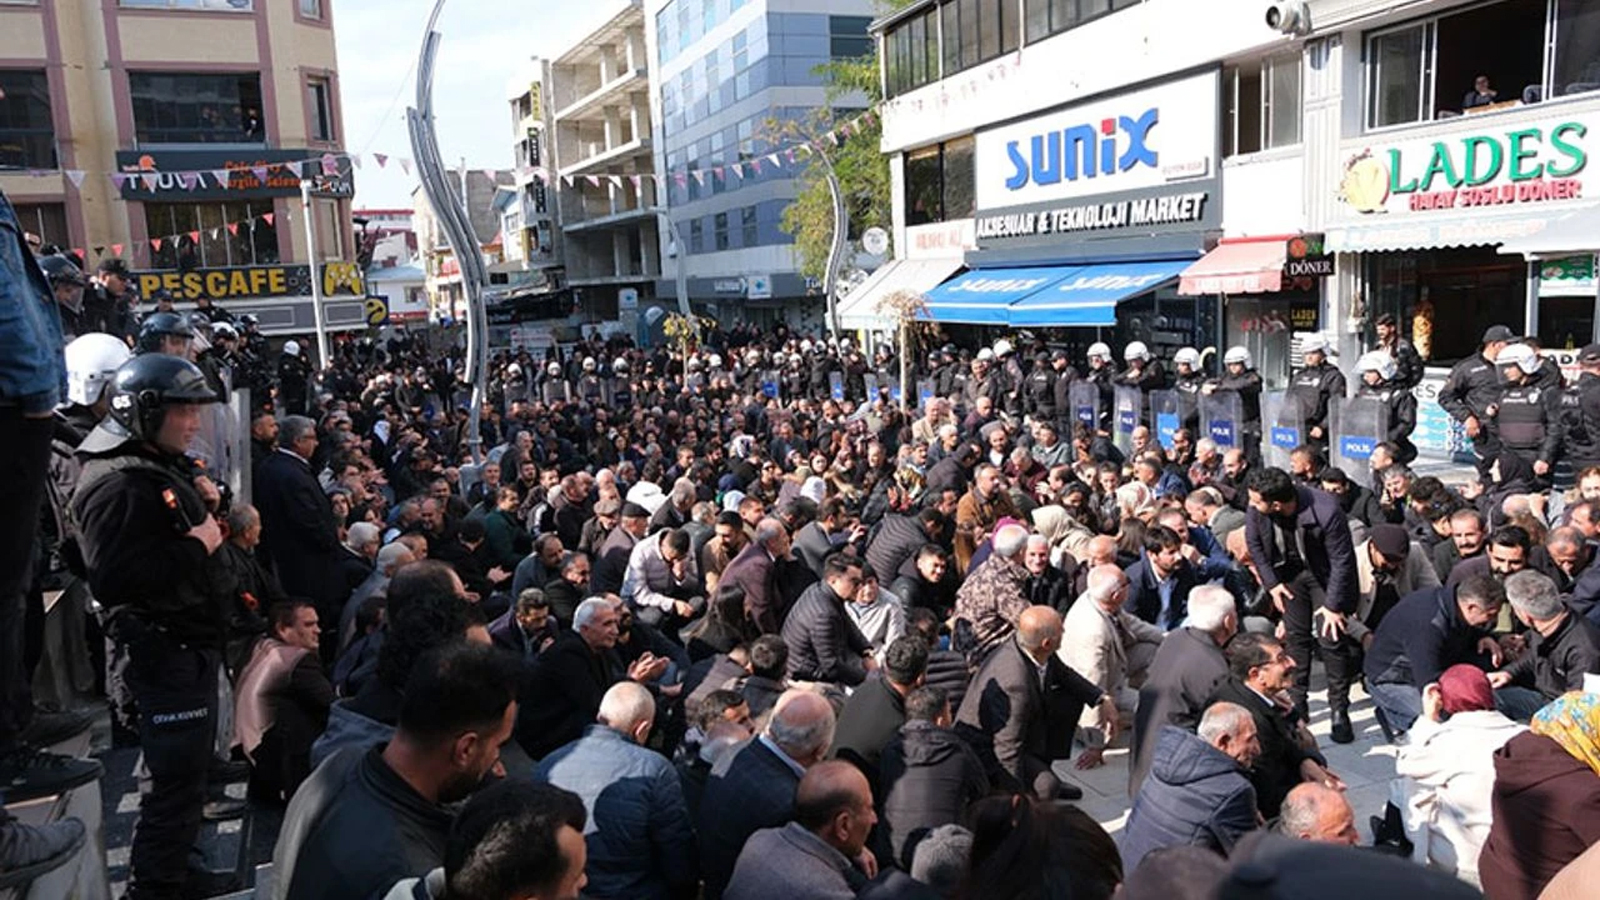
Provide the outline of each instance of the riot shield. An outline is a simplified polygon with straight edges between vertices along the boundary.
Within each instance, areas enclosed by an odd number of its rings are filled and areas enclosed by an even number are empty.
[[[764,370],[761,374],[761,391],[764,396],[770,399],[780,399],[781,391],[781,374],[775,370]]]
[[[890,383],[890,398],[893,404],[897,407],[902,406],[903,394],[902,385],[900,379],[896,379]]]
[[[1200,396],[1199,411],[1203,436],[1212,439],[1221,451],[1244,448],[1242,404],[1236,391],[1217,391],[1211,394]]]
[[[1139,427],[1142,413],[1143,394],[1141,390],[1135,387],[1117,386],[1113,392],[1113,399],[1115,414],[1113,418],[1113,434],[1115,447],[1126,456],[1131,455],[1133,444],[1133,433]]]
[[[1088,382],[1078,382],[1069,388],[1069,401],[1071,417],[1075,431],[1092,435],[1098,429],[1100,396],[1098,386]]]
[[[1375,397],[1355,397],[1342,401],[1330,448],[1331,464],[1340,468],[1353,480],[1360,484],[1366,481],[1370,458],[1376,445],[1387,439],[1388,425],[1388,406]]]
[[[1285,391],[1264,392],[1261,398],[1261,405],[1266,444],[1263,454],[1265,465],[1289,470],[1291,452],[1307,440],[1300,404]]]
[[[837,402],[845,400],[845,395],[843,377],[842,373],[836,371],[829,373],[830,395],[833,400]]]
[[[930,401],[936,396],[936,384],[934,380],[930,378],[917,381],[916,386],[919,409],[926,410]]]
[[[870,373],[862,375],[863,380],[865,397],[864,402],[869,405],[875,402],[879,399],[879,387],[877,375]]]
[[[1176,431],[1182,427],[1181,399],[1176,391],[1155,391],[1150,393],[1150,412],[1156,439],[1161,447],[1168,450],[1172,448]]]

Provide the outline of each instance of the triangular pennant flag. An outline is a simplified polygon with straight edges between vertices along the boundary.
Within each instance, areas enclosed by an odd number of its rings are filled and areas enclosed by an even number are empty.
[[[265,166],[257,166],[252,168],[252,172],[260,185],[265,185],[268,180],[268,175],[269,167]]]
[[[228,169],[220,169],[212,170],[212,175],[219,188],[226,189],[230,186],[230,174]]]
[[[125,183],[130,176],[120,173],[112,173],[110,177],[117,191],[122,191]]]
[[[612,186],[620,191],[622,184],[622,180],[620,176],[616,175],[610,175],[608,178]]]
[[[599,178],[593,174],[584,176],[585,181],[592,187],[599,187]]]
[[[322,174],[326,176],[334,176],[338,174],[338,159],[332,154],[324,154],[321,159]]]
[[[102,246],[97,246],[93,248],[95,253],[96,257],[103,256],[105,248],[102,244]]]
[[[628,179],[636,193],[641,190],[641,176],[636,174],[628,176]]]
[[[780,156],[775,152],[767,155],[766,159],[775,167],[780,166]]]
[[[154,173],[142,173],[140,178],[147,191],[155,191],[158,181],[158,175]]]
[[[272,213],[262,214],[261,218],[266,224],[270,226],[274,224],[275,214]]]
[[[849,136],[852,132],[855,123],[846,122],[839,130],[841,139]]]
[[[703,187],[705,184],[706,176],[706,172],[699,170],[693,170],[691,173],[698,184]]]
[[[349,157],[354,167],[358,169],[362,168],[362,158],[361,154],[353,154]]]
[[[198,230],[188,232],[188,237],[192,244],[198,245],[199,241],[200,233]]]
[[[231,222],[226,225],[231,235],[236,237],[238,233],[239,223],[235,222]]]
[[[159,251],[164,240],[160,238],[151,238],[149,243],[154,251]]]
[[[718,178],[724,178],[724,167],[720,166],[716,166],[711,170],[713,175]]]
[[[85,178],[86,174],[83,170],[67,170],[66,175],[73,185],[75,189],[80,188]]]
[[[284,164],[298,179],[303,176],[303,163],[299,161],[291,161]]]
[[[762,160],[758,157],[752,159],[749,164],[752,168],[755,174],[759,175],[762,171],[761,166]]]
[[[120,257],[123,253],[124,244],[117,243],[111,245],[113,255]]]
[[[569,188],[573,186],[574,182],[574,176],[570,175],[561,176],[561,180],[565,186]]]
[[[674,173],[674,178],[680,188],[686,188],[687,182],[687,177],[685,173],[680,172],[678,173]]]
[[[785,151],[788,161],[791,165],[795,164],[797,156],[796,149],[791,147]]]
[[[380,169],[385,167],[388,159],[387,155],[380,153],[374,153],[373,158]]]
[[[411,174],[412,166],[412,161],[407,158],[401,158],[399,162],[403,170],[408,176]]]

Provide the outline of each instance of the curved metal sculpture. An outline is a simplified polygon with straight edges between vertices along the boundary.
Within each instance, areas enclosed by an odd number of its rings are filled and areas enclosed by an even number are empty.
[[[480,423],[488,368],[487,319],[483,295],[488,275],[466,207],[466,185],[462,184],[462,194],[459,198],[450,190],[446,172],[438,148],[432,104],[433,73],[441,35],[434,29],[446,0],[437,0],[428,21],[417,72],[416,105],[407,109],[407,121],[411,144],[422,187],[439,220],[459,263],[466,300],[467,348],[465,378],[471,386],[468,442],[474,464],[482,462]]]

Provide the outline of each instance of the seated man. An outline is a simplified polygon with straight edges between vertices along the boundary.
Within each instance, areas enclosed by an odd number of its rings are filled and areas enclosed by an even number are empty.
[[[824,580],[809,587],[799,598],[783,623],[782,635],[789,652],[789,674],[790,680],[851,688],[861,684],[869,673],[877,668],[870,645],[844,610],[845,603],[853,602],[862,581],[862,564],[858,558],[840,553],[829,557],[824,566]]]
[[[735,686],[748,703],[752,720],[763,722],[781,696],[789,687],[787,676],[788,648],[782,637],[775,634],[761,636],[750,644],[745,676],[739,678]]]
[[[1141,557],[1127,571],[1129,586],[1125,605],[1129,612],[1165,631],[1179,627],[1186,616],[1189,595],[1199,580],[1194,568],[1183,555],[1184,539],[1168,527],[1157,525],[1147,531]]]
[[[888,830],[894,863],[909,871],[917,844],[935,828],[964,822],[968,805],[989,793],[990,783],[980,758],[968,743],[952,730],[953,714],[944,692],[934,686],[915,689],[905,699],[905,724],[882,751],[876,786],[884,825]]]
[[[1498,662],[1501,649],[1488,632],[1497,619],[1505,598],[1504,588],[1491,575],[1477,575],[1456,585],[1420,590],[1406,597],[1381,621],[1365,657],[1364,672],[1375,704],[1395,731],[1407,731],[1422,712],[1422,687],[1437,680],[1442,671],[1458,663],[1477,664],[1486,657]]]
[[[977,652],[980,656],[1003,644],[1015,633],[1018,615],[1029,606],[1026,587],[1029,573],[1024,564],[1024,555],[1029,534],[1028,530],[1020,525],[1011,524],[998,528],[992,540],[992,551],[989,557],[970,571],[958,591],[955,614],[970,623],[978,644]]]
[[[1342,791],[1312,782],[1305,782],[1292,789],[1282,802],[1278,832],[1292,839],[1356,847],[1361,837],[1355,826],[1354,811]]]
[[[729,900],[851,900],[877,871],[876,862],[864,845],[877,819],[870,784],[856,768],[841,761],[825,761],[807,770],[796,788],[793,820],[782,826],[760,830],[751,835],[739,855],[724,896]]]
[[[678,775],[666,757],[645,747],[655,721],[656,704],[647,688],[626,680],[609,687],[601,701],[597,723],[589,725],[581,738],[552,752],[537,766],[533,778],[575,792],[582,800],[593,828],[585,834],[588,850],[586,896],[597,898],[666,898],[678,896],[697,882],[693,852],[693,831]]]
[[[705,597],[689,533],[681,528],[667,528],[638,541],[632,548],[619,595],[632,606],[642,623],[666,631],[674,631],[705,610]]]
[[[906,632],[905,607],[899,598],[882,587],[870,565],[863,564],[861,582],[854,597],[843,606],[847,615],[868,642],[872,655],[881,665],[888,647]]]
[[[489,624],[488,629],[494,645],[527,662],[531,662],[555,640],[558,628],[551,614],[551,606],[543,591],[536,588],[528,588],[521,593],[514,604],[502,615]]]
[[[1502,712],[1519,721],[1528,721],[1537,710],[1567,692],[1584,690],[1585,674],[1600,674],[1600,627],[1571,611],[1562,601],[1554,581],[1540,572],[1527,570],[1510,575],[1505,581],[1506,596],[1517,619],[1527,628],[1524,653],[1502,670],[1489,673],[1489,683],[1496,688],[1496,703]]]
[[[1259,753],[1255,721],[1247,709],[1220,701],[1205,709],[1196,735],[1173,725],[1161,725],[1149,774],[1135,798],[1120,846],[1125,871],[1133,871],[1150,852],[1173,846],[1196,845],[1227,855],[1242,836],[1255,829],[1259,822],[1254,789],[1245,774]]]
[[[1097,567],[1089,572],[1087,593],[1074,604],[1065,616],[1062,642],[1057,654],[1065,665],[1093,683],[1114,700],[1119,713],[1119,721],[1111,725],[1119,733],[1125,723],[1130,725],[1139,700],[1136,686],[1141,683],[1164,638],[1160,628],[1142,620],[1125,609],[1128,580],[1120,568],[1110,565]],[[1099,706],[1085,709],[1078,725],[1087,748],[1080,756],[1076,765],[1084,769],[1102,764],[1107,737]]]
[[[247,664],[242,668],[235,691],[235,739],[251,763],[250,796],[258,802],[281,806],[311,772],[310,753],[313,741],[325,730],[334,690],[322,668],[318,650],[320,636],[318,614],[311,604],[300,599],[275,603],[267,613],[269,635],[258,641]]]
[[[1151,663],[1140,696],[1133,727],[1129,795],[1136,796],[1148,770],[1163,725],[1174,725],[1187,730],[1196,726],[1217,686],[1227,679],[1228,665],[1222,649],[1238,630],[1238,615],[1233,597],[1223,587],[1206,585],[1196,589],[1191,598],[1188,625],[1167,634]],[[1235,532],[1243,543],[1242,529]]]
[[[289,804],[273,855],[275,874],[282,896],[308,900],[382,896],[400,879],[424,875],[442,865],[455,805],[476,790],[491,771],[501,775],[500,748],[510,737],[516,713],[514,664],[493,648],[454,642],[417,662],[406,683],[398,728],[388,744],[371,748],[350,747],[336,752],[303,783]]]
[[[1070,756],[1075,724],[1086,706],[1101,706],[1109,738],[1113,737],[1117,713],[1114,701],[1108,694],[1063,664],[1056,655],[1063,634],[1060,614],[1047,607],[1034,606],[1023,611],[1014,638],[996,648],[978,672],[957,716],[960,731],[978,747],[993,780],[1013,790],[1031,791],[1043,799],[1077,799],[1083,795],[1075,786],[1061,784],[1051,770],[1053,762]]]
[[[906,718],[905,697],[925,681],[929,649],[919,636],[898,638],[888,649],[883,667],[877,677],[870,678],[849,696],[840,712],[831,755],[856,764],[871,781],[876,781],[880,756],[884,748],[900,729]]]

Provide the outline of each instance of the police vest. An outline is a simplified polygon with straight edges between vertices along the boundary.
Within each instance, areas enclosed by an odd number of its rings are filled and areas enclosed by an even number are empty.
[[[1503,443],[1510,447],[1521,449],[1537,449],[1545,437],[1545,413],[1543,404],[1546,400],[1547,394],[1539,389],[1520,386],[1512,386],[1507,388],[1499,403],[1496,419],[1498,436]]]

